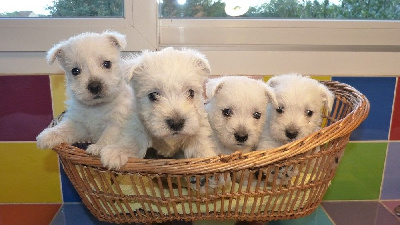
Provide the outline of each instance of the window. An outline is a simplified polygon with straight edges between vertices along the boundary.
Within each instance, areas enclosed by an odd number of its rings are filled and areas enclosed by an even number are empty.
[[[74,35],[84,32],[101,32],[109,29],[117,31],[126,35],[127,39],[128,45],[125,51],[139,51],[143,49],[155,50],[157,46],[157,5],[153,1],[135,0],[123,0],[123,17],[119,17],[106,18],[102,17],[92,18],[53,18],[45,17],[23,18],[0,18],[0,31],[1,35],[0,50],[0,74],[18,74],[49,73],[60,72],[60,68],[56,66],[49,67],[44,60],[46,51],[50,49],[53,45]]]
[[[64,17],[123,17],[124,9],[124,4],[123,0],[114,0],[110,1],[100,0],[60,0],[15,0],[13,1],[8,1],[2,5],[2,8],[0,12],[0,17]]]
[[[400,24],[399,20],[300,19],[294,18],[288,19],[276,18],[268,19],[257,17],[250,19],[242,17],[209,18],[199,17],[172,17],[162,13],[158,17],[158,12],[166,9],[167,4],[173,4],[177,7],[185,0],[160,0],[156,1],[142,0],[124,0],[124,17],[100,18],[0,18],[0,31],[2,38],[0,45],[0,74],[52,73],[61,71],[57,65],[49,67],[44,60],[46,51],[56,43],[73,35],[87,31],[100,32],[110,28],[128,36],[128,46],[125,51],[139,51],[145,49],[153,50],[169,46],[197,48],[202,51],[210,61],[214,74],[242,74],[257,75],[276,74],[288,72],[299,72],[315,75],[360,75],[364,76],[391,75],[399,75],[400,67]],[[223,3],[223,0],[202,0],[202,2]],[[272,0],[270,2],[282,2],[295,0]],[[196,0],[186,0],[186,3],[192,3]],[[398,4],[399,0],[389,2]],[[355,2],[355,0],[341,0]],[[194,15],[199,15],[197,10]]]
[[[385,0],[370,0],[366,1],[352,0],[248,0],[244,1],[230,0],[162,0],[160,3],[160,16],[166,18],[225,18],[229,17],[252,18],[311,19],[367,19],[390,20],[396,20],[400,19],[400,0],[389,1]]]

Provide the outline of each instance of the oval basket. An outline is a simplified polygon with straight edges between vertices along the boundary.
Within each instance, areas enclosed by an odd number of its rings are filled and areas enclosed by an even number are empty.
[[[321,202],[330,184],[351,133],[355,129],[366,119],[369,111],[369,103],[365,96],[349,85],[332,81],[325,81],[324,83],[336,96],[332,112],[324,118],[321,129],[302,139],[275,149],[256,151],[244,154],[237,152],[230,155],[209,158],[177,159],[129,159],[128,163],[119,170],[109,170],[101,166],[100,158],[86,154],[82,146],[62,144],[54,148],[61,160],[64,170],[87,207],[99,220],[115,223],[140,223],[161,222],[173,220],[182,220],[189,221],[209,219],[214,220],[224,220],[231,219],[253,221],[268,221],[280,219],[291,219],[305,216],[313,212]],[[218,187],[213,187],[210,182],[215,177],[224,179],[215,179]],[[298,171],[293,177],[285,175],[294,170]],[[225,180],[224,185],[220,185],[220,180]]]

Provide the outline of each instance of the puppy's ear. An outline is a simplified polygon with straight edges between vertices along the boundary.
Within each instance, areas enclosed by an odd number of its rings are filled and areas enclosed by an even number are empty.
[[[335,96],[325,85],[321,84],[320,89],[321,98],[325,106],[329,113],[330,112],[331,112],[333,105],[335,97]]]
[[[224,85],[223,78],[216,78],[212,79],[209,79],[206,84],[206,95],[207,99],[209,99],[213,97],[223,86]]]
[[[203,73],[202,74],[207,76],[210,75],[211,71],[211,69],[208,61],[205,56],[196,50],[192,49],[183,48],[182,51],[191,54],[193,58],[193,63],[196,68],[201,69],[199,70]]]
[[[119,49],[121,50],[121,49],[125,48],[127,44],[126,40],[126,36],[117,32],[111,31],[106,31],[101,34],[105,36],[110,40],[110,42],[114,45]]]
[[[142,72],[146,70],[146,65],[143,61],[143,56],[141,55],[130,55],[129,57],[125,58],[122,62],[122,68],[124,72],[124,76],[125,78],[128,82],[132,80],[132,78],[138,74],[144,73]]]
[[[65,41],[64,41],[57,44],[48,51],[46,55],[46,59],[48,63],[49,64],[51,65],[55,60],[57,57],[61,57],[63,53],[63,47],[65,43]]]
[[[278,85],[279,81],[279,79],[277,79],[277,76],[275,76],[271,78],[266,82],[266,85],[272,88],[274,88]]]
[[[271,87],[266,84],[265,85],[266,95],[269,99],[269,100],[272,104],[274,108],[278,108],[278,104],[275,92],[275,90]]]

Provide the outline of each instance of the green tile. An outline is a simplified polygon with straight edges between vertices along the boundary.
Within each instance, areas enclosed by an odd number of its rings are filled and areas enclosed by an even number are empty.
[[[339,166],[336,175],[333,180],[332,183],[324,197],[325,200],[374,200],[379,199],[380,188],[381,184],[387,147],[387,142],[383,143],[349,143],[346,148],[345,153]]]

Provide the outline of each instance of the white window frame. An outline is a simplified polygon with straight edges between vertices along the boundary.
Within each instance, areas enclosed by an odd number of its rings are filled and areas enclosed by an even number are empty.
[[[197,48],[207,55],[211,63],[214,74],[229,74],[268,75],[295,72],[313,75],[364,76],[395,76],[400,74],[400,21],[381,21],[319,20],[269,20],[247,19],[160,19],[160,47],[173,46],[180,46]]]
[[[0,18],[0,32],[1,36],[0,47],[0,74],[30,74],[63,73],[58,65],[50,66],[45,63],[45,52],[49,50],[53,45],[74,35],[85,32],[101,32],[107,30],[114,30],[126,35],[128,45],[124,51],[140,51],[144,49],[156,50],[157,44],[157,5],[151,1],[145,0],[124,0],[124,18]]]
[[[228,74],[247,75],[268,75],[292,72],[296,72],[313,75],[361,76],[398,76],[400,72],[400,21],[359,21],[319,20],[271,20],[249,19],[179,19],[157,18],[157,1],[141,0],[124,0],[125,8],[125,18],[59,19],[52,18],[48,19],[41,18],[33,19],[0,19],[0,31],[1,35],[0,50],[0,75],[62,73],[60,67],[56,65],[52,66],[47,65],[44,59],[46,51],[56,43],[73,35],[88,31],[99,32],[110,29],[126,34],[128,39],[128,46],[124,51],[140,51],[144,49],[156,50],[167,46],[190,47],[198,49],[206,55],[210,62],[213,74],[224,75]]]

